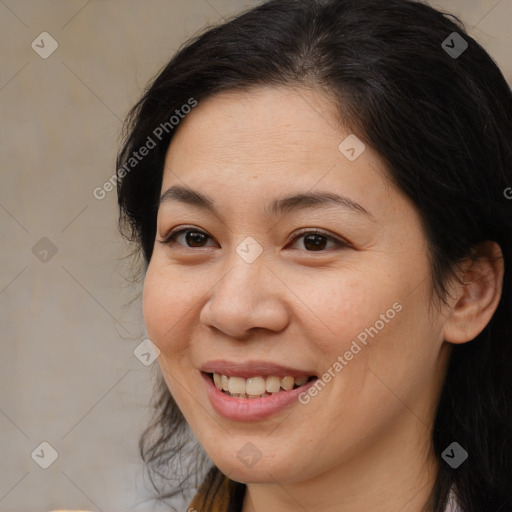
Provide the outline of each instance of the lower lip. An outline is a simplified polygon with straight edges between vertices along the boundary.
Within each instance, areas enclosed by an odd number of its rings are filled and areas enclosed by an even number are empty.
[[[213,409],[222,416],[230,420],[246,422],[260,420],[268,417],[279,412],[293,404],[299,403],[298,400],[299,395],[307,390],[310,386],[314,385],[317,379],[314,379],[304,385],[292,390],[280,392],[267,397],[246,399],[248,398],[242,398],[232,397],[217,389],[211,378],[206,374],[201,372],[201,375],[206,385],[207,394]]]

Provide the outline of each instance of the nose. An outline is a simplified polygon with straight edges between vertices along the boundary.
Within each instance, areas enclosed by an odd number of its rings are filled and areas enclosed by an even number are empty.
[[[200,313],[200,320],[202,324],[216,329],[231,337],[244,340],[251,336],[255,329],[264,329],[279,332],[285,328],[289,321],[289,317],[284,298],[286,287],[278,277],[262,262],[248,264],[244,262],[235,265],[223,276],[211,292],[210,296]]]

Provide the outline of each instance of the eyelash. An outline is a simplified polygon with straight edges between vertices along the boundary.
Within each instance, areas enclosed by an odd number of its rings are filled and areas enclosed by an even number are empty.
[[[294,233],[291,243],[292,242],[301,237],[308,235],[320,235],[333,242],[340,248],[346,248],[351,247],[349,243],[338,239],[318,229],[308,229]],[[184,233],[191,232],[200,233],[211,239],[213,239],[205,232],[192,226],[187,226],[168,234],[163,240],[159,240],[160,243],[167,245],[174,245],[178,236]],[[320,252],[326,252],[326,248],[318,251],[304,251],[309,253]],[[182,246],[188,249],[196,249],[193,247],[185,246]],[[199,247],[198,249],[207,248],[205,247]]]

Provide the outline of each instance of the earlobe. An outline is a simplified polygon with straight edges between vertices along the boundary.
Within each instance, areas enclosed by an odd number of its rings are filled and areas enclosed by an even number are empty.
[[[490,321],[496,310],[501,298],[504,270],[503,255],[500,247],[495,241],[488,241],[479,245],[475,250],[475,257],[465,263],[460,280],[454,287],[454,300],[444,326],[444,339],[448,342],[458,344],[467,342],[472,340],[481,333]]]

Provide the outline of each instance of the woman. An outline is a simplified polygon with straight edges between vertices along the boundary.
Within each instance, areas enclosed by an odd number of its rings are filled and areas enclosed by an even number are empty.
[[[144,262],[143,312],[148,335],[160,351],[161,378],[155,420],[140,440],[142,456],[162,478],[175,478],[183,488],[190,476],[208,473],[188,510],[253,512],[284,511],[512,511],[512,417],[511,326],[512,206],[505,191],[512,185],[512,93],[498,68],[483,48],[449,17],[424,4],[405,0],[273,0],[197,37],[174,56],[130,113],[125,143],[118,157],[118,190],[123,232],[140,247]],[[182,463],[196,437],[210,461],[184,472]]]

